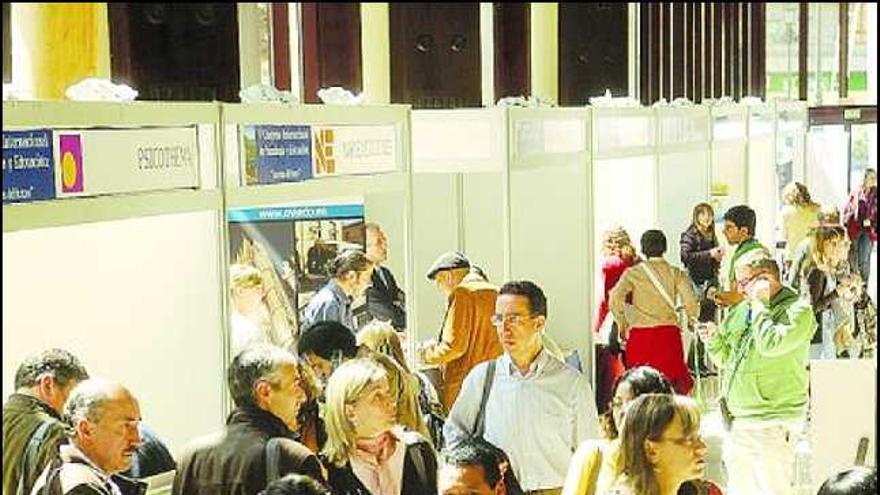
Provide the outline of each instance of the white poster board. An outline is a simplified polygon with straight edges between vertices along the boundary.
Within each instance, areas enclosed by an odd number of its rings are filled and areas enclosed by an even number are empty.
[[[853,466],[860,438],[865,437],[869,440],[866,464],[875,466],[876,452],[876,419],[877,403],[876,386],[877,376],[876,361],[868,359],[852,360],[839,359],[835,360],[811,360],[810,365],[812,476],[814,490],[818,490],[822,482],[833,474]]]
[[[15,370],[26,356],[50,348],[61,347],[77,355],[92,376],[122,382],[139,401],[142,418],[178,457],[189,441],[223,427],[223,322],[221,310],[220,243],[217,212],[203,211],[3,233],[2,359],[4,400],[12,393]]]

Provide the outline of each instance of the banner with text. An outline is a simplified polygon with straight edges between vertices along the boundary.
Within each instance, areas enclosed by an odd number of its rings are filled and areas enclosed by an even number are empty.
[[[2,177],[3,189],[2,197],[3,203],[24,202],[55,199],[55,192],[53,163],[52,131],[48,129],[3,131]]]
[[[226,212],[230,259],[230,275],[241,272],[247,265],[259,271],[262,280],[264,313],[271,315],[270,321],[256,321],[271,342],[277,345],[286,345],[299,333],[301,313],[316,293],[329,282],[333,261],[339,253],[349,249],[365,250],[364,204],[355,202],[347,203],[303,204],[233,209]],[[246,341],[253,332],[247,330],[246,317],[234,317],[230,323],[233,344]],[[364,308],[365,299],[353,302],[353,308]]]
[[[266,184],[303,181],[312,177],[311,127],[306,125],[244,125],[242,129],[242,140],[244,152],[244,162],[243,185]]]
[[[316,176],[363,174],[382,172],[392,172],[397,170],[396,130],[393,125],[385,126],[321,126],[313,128],[313,152]]]
[[[112,129],[73,129],[57,130],[54,141],[55,154],[57,158],[56,189],[59,197],[85,196],[182,188],[193,188],[198,186],[198,145],[197,128],[192,127]]]

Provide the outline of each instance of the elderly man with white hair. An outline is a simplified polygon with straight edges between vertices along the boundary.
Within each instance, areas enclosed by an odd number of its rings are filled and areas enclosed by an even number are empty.
[[[132,457],[141,441],[138,428],[141,417],[138,402],[128,390],[120,384],[98,379],[90,379],[82,382],[72,391],[64,406],[64,414],[71,426],[69,433],[70,443],[59,446],[59,456],[49,464],[35,484],[32,495],[59,495],[63,494],[108,495],[144,494],[146,490],[146,484],[123,477],[118,474],[128,469],[132,461]]]

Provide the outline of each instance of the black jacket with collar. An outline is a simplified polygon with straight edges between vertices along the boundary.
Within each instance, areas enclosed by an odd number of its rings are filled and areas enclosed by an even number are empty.
[[[406,328],[406,319],[404,294],[399,288],[393,275],[389,269],[378,264],[374,270],[371,278],[372,284],[366,291],[366,296],[369,313],[373,318],[390,322],[396,330],[401,331]]]
[[[323,474],[317,457],[307,448],[293,439],[293,433],[279,418],[264,410],[251,407],[241,407],[233,410],[223,431],[195,442],[183,456],[176,473],[172,493],[190,495],[255,495],[265,488],[267,483],[266,456],[266,445],[270,438],[281,438],[278,471],[281,476],[291,473],[305,474],[323,483]]]

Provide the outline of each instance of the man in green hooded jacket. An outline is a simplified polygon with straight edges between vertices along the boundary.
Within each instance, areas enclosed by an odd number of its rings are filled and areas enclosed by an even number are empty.
[[[771,257],[757,257],[736,270],[737,289],[746,295],[746,299],[732,307],[718,328],[711,323],[701,325],[698,330],[712,360],[725,371],[722,396],[733,419],[724,446],[724,461],[727,467],[730,495],[767,493],[780,494],[789,492],[794,459],[794,446],[803,427],[808,403],[808,377],[809,345],[817,326],[810,304],[790,288],[781,284],[778,266]]]

